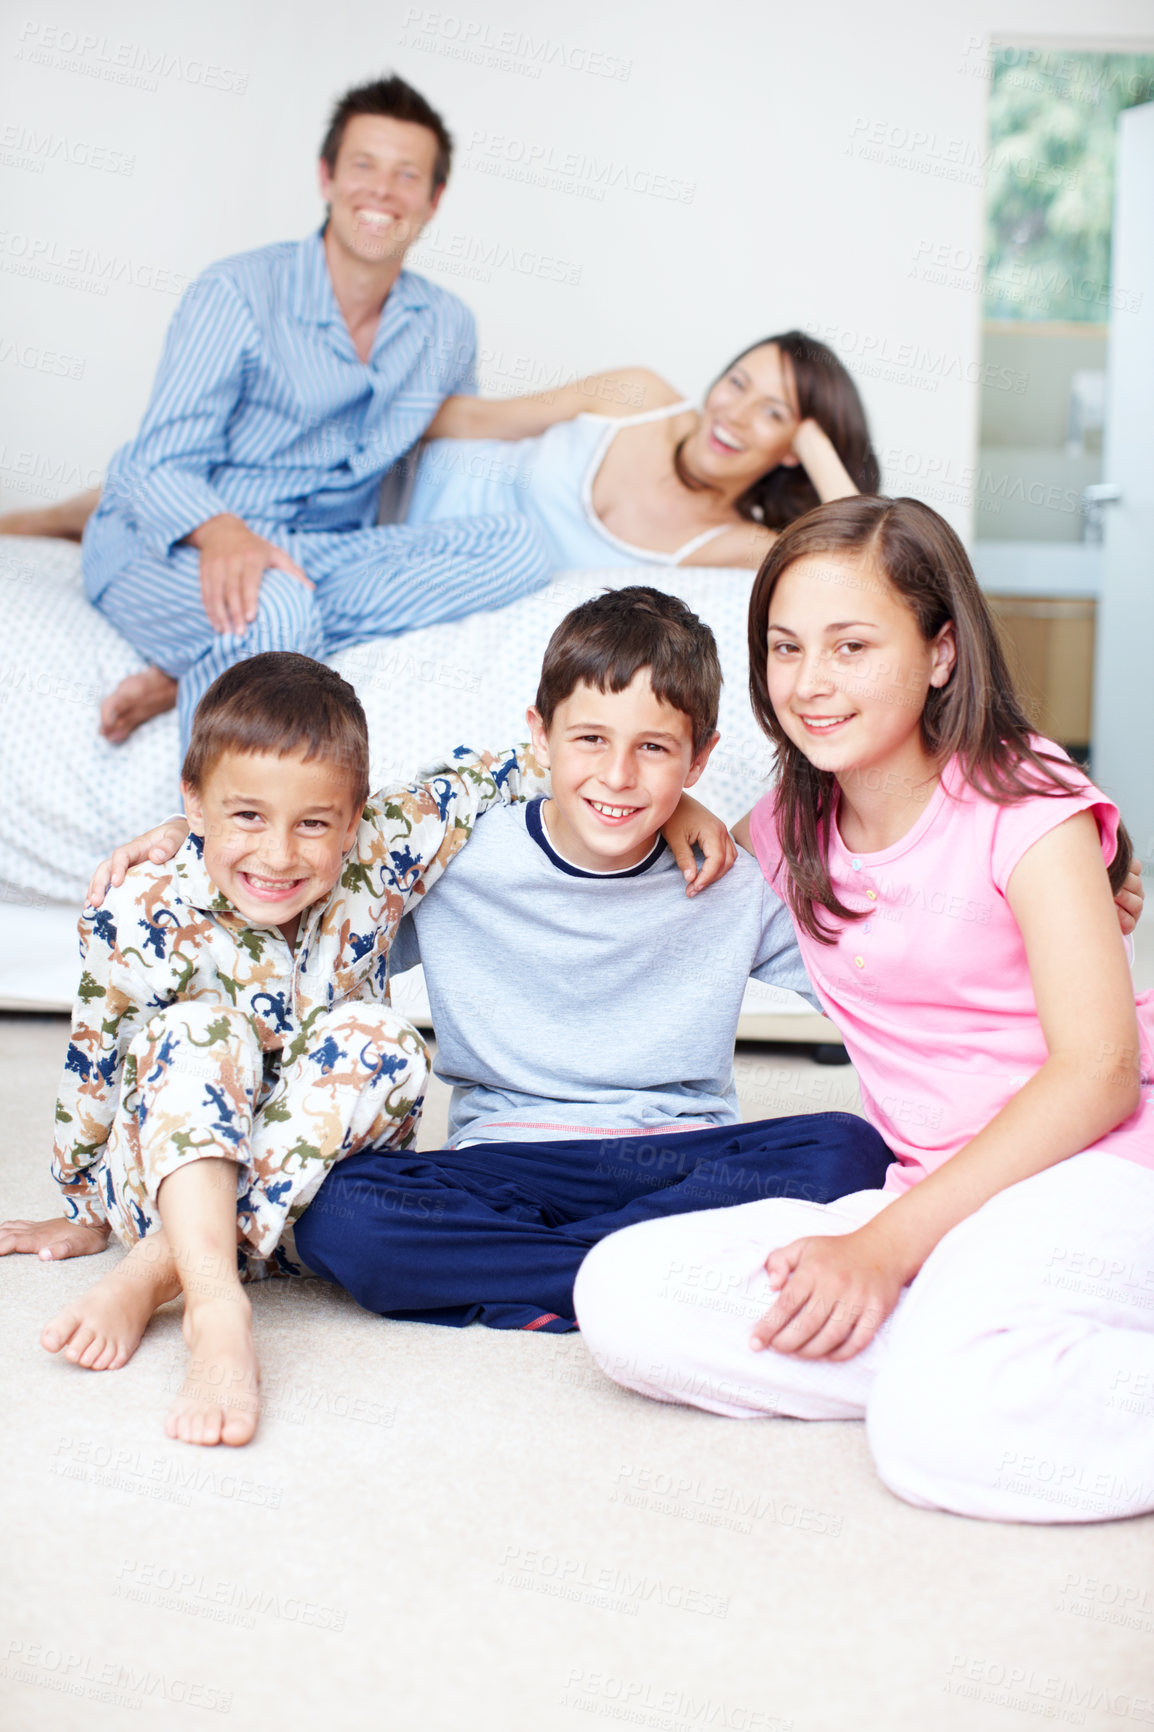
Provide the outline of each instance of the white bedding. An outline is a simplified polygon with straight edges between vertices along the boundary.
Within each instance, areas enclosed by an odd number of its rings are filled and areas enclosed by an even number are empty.
[[[88,603],[82,590],[79,547],[59,541],[0,538],[0,594],[3,598],[3,640],[0,646],[0,1003],[67,1004],[59,989],[68,968],[61,935],[71,933],[91,867],[114,846],[178,807],[178,741],[174,714],[141,727],[123,746],[109,746],[97,733],[98,702],[124,676],[144,663]],[[772,765],[769,747],[753,721],[747,695],[746,614],[751,572],[655,567],[561,573],[548,587],[504,609],[366,644],[334,658],[334,664],[358,688],[370,725],[373,785],[410,779],[420,768],[458,744],[496,748],[525,738],[524,711],[534,698],[542,654],[552,629],[572,606],[605,588],[643,582],[679,595],[713,627],[726,680],[719,724],[722,737],[696,793],[731,823],[763,792]],[[809,1039],[823,1039],[823,1025],[790,993],[775,998],[758,989],[759,1008],[804,1013]]]

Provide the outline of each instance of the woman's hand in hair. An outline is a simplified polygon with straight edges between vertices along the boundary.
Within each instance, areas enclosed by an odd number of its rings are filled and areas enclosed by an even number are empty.
[[[827,433],[815,419],[808,418],[800,422],[793,441],[792,452],[804,468],[822,503],[841,498],[856,496],[859,490],[844,465]]]
[[[147,861],[162,865],[172,858],[187,838],[189,831],[187,820],[180,816],[169,819],[118,848],[94,870],[86,895],[86,905],[99,908],[110,887],[120,887],[130,867]]]
[[[1136,856],[1131,859],[1129,872],[1115,899],[1120,927],[1124,936],[1129,936],[1136,928],[1144,907],[1144,892],[1141,861]]]
[[[806,1359],[848,1360],[864,1349],[898,1302],[903,1278],[866,1227],[847,1234],[803,1238],[772,1252],[765,1263],[771,1286],[777,1290],[776,1302],[755,1327],[750,1344],[757,1351],[765,1348]]]

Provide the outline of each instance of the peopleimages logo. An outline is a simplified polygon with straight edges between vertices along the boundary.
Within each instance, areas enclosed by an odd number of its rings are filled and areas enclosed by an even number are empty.
[[[475,129],[469,140],[463,163],[474,171],[509,178],[602,201],[607,190],[620,190],[668,201],[692,203],[696,190],[696,182],[612,157],[598,157],[577,149],[566,149],[554,143],[521,139],[507,133]]]
[[[124,284],[180,297],[191,280],[186,274],[142,260],[111,253],[102,253],[83,245],[67,245],[54,238],[0,229],[0,270],[13,275],[28,277],[103,296],[108,294],[110,286]]]
[[[632,70],[632,60],[547,36],[536,36],[516,28],[494,29],[488,21],[468,18],[436,8],[409,6],[402,25],[401,45],[536,79],[546,66],[617,81],[628,81]]]
[[[22,61],[150,91],[157,92],[160,79],[170,79],[222,93],[245,94],[250,74],[191,55],[153,45],[26,19],[18,41],[16,58]]]
[[[572,286],[580,284],[582,269],[580,264],[538,252],[534,249],[512,245],[501,239],[494,240],[460,231],[449,231],[437,224],[424,229],[420,240],[410,253],[411,260],[418,268],[465,276],[484,282],[491,281],[492,270],[509,270],[517,274]]]
[[[108,1660],[51,1643],[13,1639],[8,1642],[1,1672],[10,1680],[139,1711],[146,1700],[169,1703],[227,1715],[232,1709],[232,1694],[206,1682],[173,1677],[143,1663]]]
[[[14,123],[0,128],[0,165],[42,173],[48,162],[64,162],[70,165],[128,176],[134,173],[136,157],[102,144],[49,131],[39,132],[32,127]]]
[[[36,344],[24,343],[0,335],[0,363],[9,364],[25,370],[47,374],[51,376],[79,379],[83,378],[86,362],[81,358],[42,347]]]

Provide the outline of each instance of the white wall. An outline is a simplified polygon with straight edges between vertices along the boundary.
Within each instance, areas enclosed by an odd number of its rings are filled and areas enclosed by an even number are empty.
[[[201,0],[195,9],[166,0],[56,0],[23,7],[0,27],[0,498],[8,507],[54,497],[97,479],[112,448],[135,429],[180,286],[215,257],[309,230],[321,217],[313,164],[331,100],[347,85],[393,67],[442,109],[459,144],[455,175],[422,250],[423,269],[462,294],[478,314],[487,389],[628,362],[647,362],[695,395],[743,343],[795,323],[829,339],[858,375],[891,489],[919,493],[968,530],[979,404],[979,284],[989,35],[1096,47],[1149,46],[1154,34],[1149,0],[1098,0],[1094,13],[1080,0],[877,0],[711,0],[589,0],[579,9],[559,0],[460,0],[460,8],[361,0]],[[555,180],[545,187],[517,178],[531,159]],[[585,177],[590,161],[612,165],[612,186]],[[930,278],[942,248],[951,283]]]

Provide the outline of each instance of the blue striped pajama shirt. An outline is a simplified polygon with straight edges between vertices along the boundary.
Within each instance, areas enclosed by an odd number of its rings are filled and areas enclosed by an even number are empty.
[[[117,452],[84,539],[84,574],[88,596],[140,653],[178,679],[182,737],[186,739],[196,703],[213,679],[231,663],[266,649],[292,649],[321,659],[359,642],[503,605],[547,581],[548,557],[535,529],[516,515],[450,519],[424,528],[374,525],[381,477],[419,439],[446,395],[474,390],[475,327],[471,314],[454,295],[404,270],[387,297],[368,364],[359,359],[334,294],[325,258],[322,234],[274,245],[215,263],[189,288],[170,326],[153,392],[137,437]],[[216,634],[201,603],[198,552],[182,540],[204,521],[227,511],[290,554],[316,585],[315,592],[274,568],[263,576],[257,620],[243,633]]]

